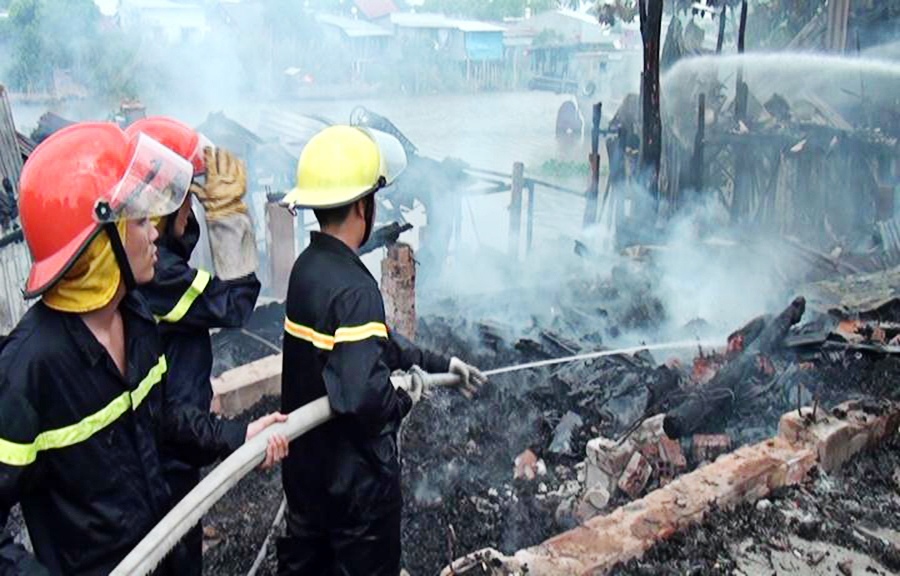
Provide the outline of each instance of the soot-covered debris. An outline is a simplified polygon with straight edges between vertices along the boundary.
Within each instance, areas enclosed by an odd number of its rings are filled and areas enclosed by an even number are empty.
[[[900,572],[900,439],[896,434],[875,450],[858,455],[834,475],[819,474],[804,485],[778,490],[767,499],[728,511],[713,509],[702,523],[658,543],[641,558],[616,567],[611,574],[622,575],[744,574],[838,575],[855,574],[895,574]]]
[[[250,568],[269,531],[283,497],[280,464],[267,471],[254,470],[243,479],[218,502],[204,518],[204,575],[246,575]],[[236,419],[244,423],[248,423],[266,414],[280,409],[280,399],[268,397],[262,400],[251,409],[239,415]]]
[[[404,512],[402,526],[403,566],[414,576],[435,574],[452,559],[477,549],[492,547],[506,553],[538,543],[589,517],[647,493],[668,479],[646,448],[657,440],[639,428],[631,439],[653,465],[650,479],[629,496],[613,484],[606,507],[594,508],[586,497],[586,444],[595,437],[616,438],[644,418],[668,408],[653,395],[668,390],[670,395],[687,394],[729,362],[728,354],[701,353],[689,368],[675,361],[660,365],[650,354],[621,355],[494,377],[474,402],[450,390],[438,390],[428,400],[419,404],[402,426],[400,445],[403,472]],[[894,384],[900,377],[900,357],[869,350],[784,346],[770,351],[758,385],[760,390],[746,406],[736,406],[731,418],[716,430],[734,447],[773,435],[781,414],[818,400],[823,409],[850,398],[869,396],[893,398],[900,396]],[[579,338],[572,326],[535,327],[523,336],[495,323],[470,323],[462,319],[432,316],[420,319],[418,336],[421,345],[465,358],[485,369],[597,349],[600,339],[594,330]],[[253,474],[229,498],[231,508],[212,524],[232,530],[223,523],[231,516],[240,517],[233,529],[247,532],[247,543],[231,534],[209,552],[221,554],[224,560],[208,564],[207,574],[240,574],[251,563],[270,526],[281,497],[279,478]],[[533,456],[531,477],[514,478],[515,461],[528,450]],[[680,442],[690,470],[703,461],[691,438]],[[275,558],[271,550],[260,574],[275,573]],[[267,310],[274,331],[280,330],[281,314]],[[720,556],[712,539],[701,558]],[[567,439],[568,450],[558,448],[562,437]],[[241,503],[243,498],[256,501],[254,507]]]

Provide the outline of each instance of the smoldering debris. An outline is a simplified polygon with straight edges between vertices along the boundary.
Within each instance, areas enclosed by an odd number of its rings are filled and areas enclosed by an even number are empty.
[[[639,497],[734,448],[772,436],[781,415],[802,405],[825,409],[849,398],[900,398],[894,383],[900,375],[900,356],[891,343],[900,333],[900,317],[891,306],[880,306],[876,315],[866,309],[822,310],[815,297],[812,304],[797,300],[780,313],[749,319],[714,350],[696,349],[683,358],[655,357],[647,353],[615,356],[494,377],[474,402],[442,389],[417,407],[402,426],[399,447],[403,470],[404,508],[402,531],[404,546],[403,566],[412,574],[436,573],[451,560],[479,548],[492,547],[506,553],[534,544]],[[456,314],[420,318],[417,337],[421,345],[470,359],[486,369],[603,348],[612,319],[621,319],[614,290],[586,290],[583,283],[580,304],[585,310],[609,309],[606,318],[599,314],[586,321],[578,314],[544,325],[540,319],[524,332],[496,321],[484,322]],[[700,422],[680,439],[669,438],[664,427],[666,415],[676,413],[684,403],[716,400],[713,390],[724,380],[739,384],[723,416]],[[278,304],[260,310],[258,322],[280,330]],[[269,508],[277,508],[277,495],[260,491]],[[271,519],[251,515],[251,522],[266,527]],[[229,540],[218,542],[219,555],[226,553]],[[266,569],[274,574],[274,557],[270,556]]]

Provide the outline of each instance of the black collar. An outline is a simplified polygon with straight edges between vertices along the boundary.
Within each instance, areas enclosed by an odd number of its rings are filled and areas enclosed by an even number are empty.
[[[129,292],[125,296],[120,304],[120,310],[122,314],[126,341],[126,356],[127,362],[125,380],[130,381],[143,376],[135,373],[134,362],[138,353],[138,342],[144,338],[155,334],[156,326],[152,316],[146,304],[139,295]],[[104,346],[97,339],[78,314],[74,313],[51,311],[62,316],[64,325],[79,349],[92,367],[105,359],[114,373],[119,374],[115,365]],[[41,301],[38,305],[47,307]]]
[[[336,237],[321,232],[311,231],[311,247],[331,252],[337,255],[348,259],[364,271],[369,277],[374,278],[359,257],[357,253],[341,240]]]

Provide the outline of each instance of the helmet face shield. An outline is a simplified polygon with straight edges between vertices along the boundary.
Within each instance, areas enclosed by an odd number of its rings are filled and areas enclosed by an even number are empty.
[[[193,170],[195,176],[205,174],[206,172],[206,167],[205,148],[215,149],[215,147],[211,140],[201,133],[198,133],[198,141],[196,146],[189,159],[190,163],[192,164]]]
[[[95,210],[95,217],[100,223],[124,219],[137,219],[161,217],[176,211],[183,203],[189,189],[193,173],[192,163],[145,134],[139,134],[129,166],[125,174],[111,192],[108,202],[99,201]]]
[[[407,158],[405,150],[399,140],[395,137],[387,133],[377,130],[366,128],[360,128],[375,141],[378,146],[381,158],[381,175],[386,179],[386,185],[389,185],[400,176],[407,166]]]

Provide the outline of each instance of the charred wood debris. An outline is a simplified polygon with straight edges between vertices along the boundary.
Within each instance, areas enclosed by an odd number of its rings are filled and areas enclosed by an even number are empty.
[[[399,440],[405,500],[403,519],[404,567],[412,574],[431,574],[466,552],[490,546],[508,553],[535,544],[642,495],[740,445],[772,437],[782,414],[808,405],[824,411],[849,398],[897,398],[900,371],[900,295],[894,292],[896,271],[810,284],[779,313],[751,319],[714,349],[698,349],[678,359],[644,353],[621,355],[494,377],[475,402],[441,389],[415,409],[404,423]],[[445,315],[420,317],[417,337],[421,345],[470,359],[486,369],[598,350],[637,330],[654,331],[666,321],[666,308],[637,278],[620,271],[604,281],[579,283],[551,322],[536,321],[525,331],[499,323],[466,319],[465,301],[444,303]],[[213,337],[218,356],[240,363],[271,353],[235,331],[222,331]],[[282,307],[277,303],[259,308],[249,329],[278,344]]]

